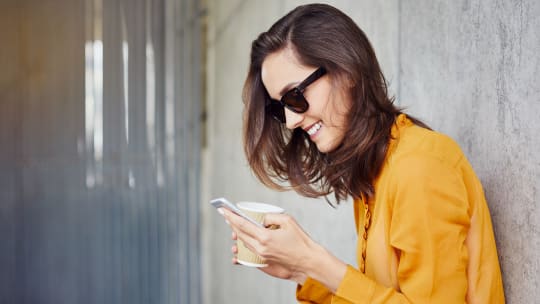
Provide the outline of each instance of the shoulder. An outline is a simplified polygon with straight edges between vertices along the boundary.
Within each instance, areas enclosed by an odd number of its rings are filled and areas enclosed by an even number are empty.
[[[395,140],[396,142],[388,158],[388,164],[396,174],[401,172],[409,174],[414,173],[431,172],[435,170],[452,170],[452,168],[457,168],[464,158],[464,154],[458,144],[451,138],[444,134],[417,126],[413,125],[408,127],[401,129],[398,136]]]
[[[410,215],[409,211],[414,213],[420,210],[429,210],[423,214],[440,218],[457,217],[461,220],[466,221],[468,209],[467,188],[461,167],[466,160],[458,144],[452,139],[446,135],[416,126],[412,126],[400,133],[397,144],[388,161],[387,189],[392,208],[397,212],[407,214],[411,218],[416,218],[422,214]]]
[[[393,149],[388,156],[386,167],[387,190],[395,194],[407,190],[426,194],[430,193],[455,191],[461,194],[466,192],[464,183],[462,166],[466,161],[465,157],[457,143],[447,135],[413,125],[400,131]]]

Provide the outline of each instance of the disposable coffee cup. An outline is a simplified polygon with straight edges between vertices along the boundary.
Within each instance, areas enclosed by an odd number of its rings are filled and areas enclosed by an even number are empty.
[[[255,202],[240,202],[236,204],[238,208],[242,210],[245,214],[252,218],[259,223],[264,224],[264,219],[266,214],[273,213],[277,214],[284,213],[284,209],[280,208],[280,207],[268,204]],[[249,250],[239,238],[237,241],[237,246],[238,250],[237,255],[237,259],[238,263],[246,266],[255,267],[266,267],[267,265],[266,260]],[[277,227],[268,227],[268,229],[274,229]]]

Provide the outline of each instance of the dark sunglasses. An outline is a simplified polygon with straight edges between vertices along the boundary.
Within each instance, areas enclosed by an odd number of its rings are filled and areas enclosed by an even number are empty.
[[[266,106],[266,112],[277,120],[282,123],[286,123],[285,114],[285,107],[290,110],[296,113],[303,113],[307,111],[310,106],[303,93],[308,86],[324,75],[327,71],[322,67],[320,67],[297,86],[289,90],[282,96],[280,100],[272,99],[270,97],[270,102]]]

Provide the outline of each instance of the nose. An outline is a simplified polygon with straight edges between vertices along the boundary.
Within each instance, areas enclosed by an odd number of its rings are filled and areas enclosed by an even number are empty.
[[[291,130],[296,128],[300,125],[304,118],[304,114],[302,113],[296,113],[292,111],[287,108],[284,109],[286,121],[286,127]]]

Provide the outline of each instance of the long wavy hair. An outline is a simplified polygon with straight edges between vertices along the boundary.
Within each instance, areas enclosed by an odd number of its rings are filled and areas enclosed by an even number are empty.
[[[337,202],[348,198],[371,197],[374,193],[373,183],[381,170],[391,136],[391,129],[396,117],[402,112],[394,104],[394,99],[388,95],[387,84],[373,49],[367,37],[351,18],[332,6],[321,4],[311,4],[297,7],[279,20],[267,31],[260,34],[252,44],[249,71],[243,88],[244,117],[243,136],[245,153],[251,169],[263,184],[278,191],[292,189],[306,197],[321,197],[334,193]],[[290,130],[265,113],[265,107],[269,97],[261,78],[262,63],[268,55],[287,48],[291,48],[299,62],[305,66],[325,68],[334,86],[343,85],[344,78],[354,85],[348,85],[352,104],[346,118],[347,123],[344,141],[330,153],[321,153],[302,128]],[[427,127],[418,120],[411,118],[417,124]]]

